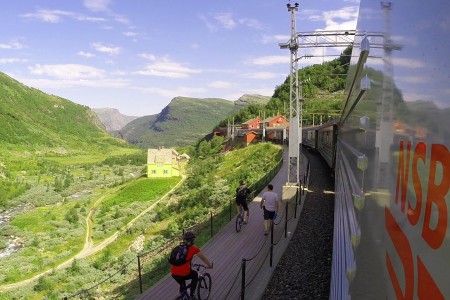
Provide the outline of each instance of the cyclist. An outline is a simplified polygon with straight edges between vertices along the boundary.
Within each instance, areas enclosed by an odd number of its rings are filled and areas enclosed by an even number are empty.
[[[191,299],[195,299],[195,291],[197,286],[198,278],[198,273],[194,270],[191,269],[191,261],[195,254],[206,264],[208,268],[212,268],[213,265],[204,254],[202,254],[199,248],[194,245],[195,235],[192,231],[187,231],[184,235],[183,239],[183,243],[188,246],[188,251],[186,257],[187,262],[181,266],[177,266],[171,265],[171,272],[172,276],[177,282],[180,286],[180,293],[186,289],[186,280],[191,280],[190,291]]]
[[[246,225],[248,221],[249,210],[248,207],[247,200],[248,196],[251,192],[249,188],[247,186],[245,180],[241,180],[240,182],[240,186],[236,189],[236,197],[235,195],[238,215],[240,212],[240,207],[241,205],[244,210],[243,224]]]

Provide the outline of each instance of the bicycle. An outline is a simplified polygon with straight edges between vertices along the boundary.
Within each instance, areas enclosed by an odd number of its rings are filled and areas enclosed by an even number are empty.
[[[208,299],[211,292],[212,279],[209,273],[200,271],[201,269],[204,270],[208,267],[202,264],[193,264],[192,266],[198,273],[197,295],[197,299],[200,300],[206,300]],[[189,284],[182,290],[180,294],[176,299],[177,300],[187,300],[191,299],[189,293],[191,285],[192,284]]]
[[[243,224],[244,224],[244,212],[245,212],[242,206],[243,205],[239,205],[239,209],[240,211],[236,218],[236,231],[239,232],[240,232],[241,229]]]

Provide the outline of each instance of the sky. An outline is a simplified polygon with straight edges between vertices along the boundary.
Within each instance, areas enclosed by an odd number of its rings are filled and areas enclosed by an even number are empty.
[[[295,1],[265,0],[237,0],[211,1],[189,0],[28,0],[24,1],[2,1],[0,35],[0,71],[29,86],[92,108],[117,108],[123,115],[140,116],[157,114],[177,96],[200,98],[222,98],[233,102],[245,94],[257,94],[271,96],[276,86],[282,84],[290,72],[290,52],[286,49],[280,49],[279,44],[289,41],[291,21],[286,4],[294,5]],[[299,0],[299,9],[296,15],[296,32],[306,32],[320,30],[355,30],[360,0]],[[313,58],[299,60],[299,67],[334,59],[332,55],[341,53],[343,49],[334,48],[320,49],[310,48],[297,55],[311,54]]]

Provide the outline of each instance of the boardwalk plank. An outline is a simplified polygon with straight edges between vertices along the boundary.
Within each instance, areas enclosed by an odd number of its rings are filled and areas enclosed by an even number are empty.
[[[241,271],[242,259],[254,259],[246,263],[246,286],[255,289],[260,289],[257,276],[264,274],[267,282],[267,274],[271,274],[276,265],[277,260],[282,254],[288,242],[284,237],[284,221],[274,228],[274,242],[281,241],[284,245],[274,246],[274,252],[277,258],[271,268],[269,264],[270,235],[264,236],[263,213],[260,207],[260,201],[263,190],[249,205],[250,216],[248,224],[243,226],[238,234],[235,229],[235,222],[234,218],[206,243],[201,250],[214,264],[214,269],[207,270],[212,276],[212,291],[210,299],[214,300],[239,299],[241,292]],[[135,299],[142,300],[156,300],[175,299],[178,294],[178,285],[169,274]],[[282,192],[282,187],[286,184],[288,171],[287,154],[285,150],[285,159],[282,168],[272,181],[275,190],[281,198]],[[246,291],[246,299],[256,299],[263,291],[256,293],[252,291]],[[194,258],[193,263],[201,262],[198,258]],[[290,226],[296,226],[297,222],[290,222]],[[284,211],[284,203],[282,207]],[[279,215],[281,216],[281,209]]]

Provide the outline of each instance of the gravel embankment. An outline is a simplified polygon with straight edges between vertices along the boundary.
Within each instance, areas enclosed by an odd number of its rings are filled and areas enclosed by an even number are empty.
[[[331,175],[331,171],[319,154],[303,150],[304,154],[308,157],[310,164],[309,192],[306,198],[299,222],[288,247],[279,262],[266,289],[262,299],[266,300],[281,299],[328,299],[330,290],[333,234],[334,208],[334,193],[324,193],[324,191],[334,191],[334,179]]]

